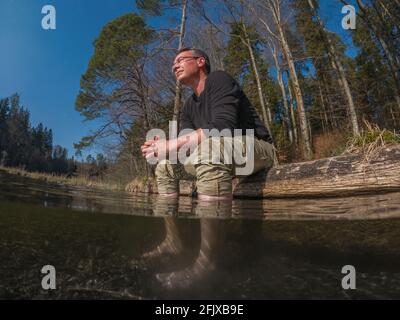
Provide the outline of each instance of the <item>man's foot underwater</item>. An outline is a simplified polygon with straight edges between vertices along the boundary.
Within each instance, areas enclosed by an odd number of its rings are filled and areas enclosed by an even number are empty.
[[[211,274],[215,267],[213,263],[209,263],[204,266],[196,262],[192,267],[189,267],[182,270],[168,273],[161,273],[154,275],[163,288],[169,290],[184,290],[188,289],[194,285],[199,284],[207,275]]]
[[[163,242],[154,249],[150,251],[143,254],[141,258],[147,259],[151,258],[155,258],[166,255],[177,255],[181,253],[183,249],[182,243],[180,239],[168,238],[166,238]]]

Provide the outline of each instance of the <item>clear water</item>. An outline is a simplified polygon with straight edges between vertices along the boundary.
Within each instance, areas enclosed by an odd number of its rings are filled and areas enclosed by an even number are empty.
[[[400,193],[329,199],[277,200],[236,200],[231,203],[202,204],[188,197],[181,197],[178,201],[161,199],[156,196],[136,196],[131,194],[47,185],[0,172],[0,299],[155,299],[172,298],[195,299],[311,299],[332,298],[345,299],[360,298],[375,299],[400,298]],[[56,290],[44,290],[40,284],[44,275],[40,271],[44,265],[53,265],[56,269]],[[342,289],[343,265],[353,265],[356,270],[356,290]]]

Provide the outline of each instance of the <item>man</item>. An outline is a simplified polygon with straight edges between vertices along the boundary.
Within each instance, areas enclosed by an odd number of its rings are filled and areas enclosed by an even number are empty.
[[[141,147],[143,156],[147,159],[162,155],[156,169],[158,191],[160,195],[175,197],[179,195],[179,173],[169,160],[163,159],[169,154],[178,151],[189,143],[196,147],[184,164],[185,170],[196,177],[196,182],[199,200],[232,200],[232,180],[235,175],[236,162],[226,156],[227,153],[221,150],[219,154],[221,161],[217,162],[213,161],[215,153],[210,156],[208,149],[211,145],[212,154],[218,148],[233,150],[233,156],[246,154],[247,160],[252,162],[252,170],[249,174],[271,167],[275,160],[275,152],[269,132],[261,122],[255,110],[236,81],[224,71],[215,71],[211,73],[210,63],[207,54],[201,50],[193,48],[184,48],[179,51],[174,60],[172,70],[176,78],[181,84],[191,87],[194,94],[186,100],[181,116],[181,129],[192,129],[192,132],[171,140],[148,140]],[[212,129],[220,131],[227,130],[233,134],[235,129],[241,129],[242,134],[230,138],[210,137],[208,133]],[[254,140],[246,144],[247,133],[246,129],[254,130]],[[250,146],[253,159],[245,151]]]

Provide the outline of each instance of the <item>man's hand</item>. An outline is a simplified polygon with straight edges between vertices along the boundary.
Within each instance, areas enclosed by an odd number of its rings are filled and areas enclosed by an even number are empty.
[[[147,159],[145,160],[152,158],[157,158],[158,161],[165,159],[168,153],[168,141],[166,140],[161,140],[157,137],[153,140],[149,140],[144,143],[141,147],[142,155]]]
[[[167,155],[178,151],[182,146],[186,145],[187,147],[192,146],[196,146],[200,144],[206,137],[202,129],[197,129],[197,130],[182,136],[176,139],[166,140],[160,140],[158,136],[155,137],[154,140],[149,140],[145,142],[141,147],[142,154],[147,160],[153,164],[161,160],[166,159]]]

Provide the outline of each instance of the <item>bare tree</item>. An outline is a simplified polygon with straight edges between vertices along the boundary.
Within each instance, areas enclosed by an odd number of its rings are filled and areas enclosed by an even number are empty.
[[[357,3],[360,10],[358,16],[363,19],[367,26],[378,42],[384,53],[384,56],[388,63],[390,71],[396,87],[396,91],[395,98],[397,106],[400,108],[400,56],[398,50],[394,44],[394,41],[390,41],[385,34],[390,28],[387,23],[385,17],[380,8],[389,14],[388,15],[397,26],[399,28],[400,17],[396,16],[390,9],[389,11],[383,0],[377,1],[378,7],[375,3],[373,6],[374,12],[364,4],[362,0],[357,0]],[[349,4],[347,0],[338,0],[347,6]],[[396,0],[392,2],[400,8],[400,2]]]
[[[283,101],[284,115],[284,123],[286,126],[290,143],[291,145],[294,141],[293,140],[293,133],[292,122],[290,116],[288,103],[286,91],[283,79],[283,72],[279,60],[278,56],[277,47],[274,40],[270,39],[268,43],[271,50],[276,69],[278,83],[281,90],[282,97]]]
[[[210,61],[212,70],[225,70],[224,60],[225,53],[224,40],[221,36],[221,32],[215,28],[212,24],[204,24],[204,20],[197,17],[193,17],[190,24],[193,25],[193,29],[189,27],[188,42],[189,46],[201,48],[208,54]]]
[[[297,123],[295,114],[293,100],[294,102],[291,86],[290,75],[288,70],[286,70],[287,75],[287,79],[289,79],[288,87],[289,101],[289,110],[291,121],[293,127],[293,131],[294,139],[296,145],[298,144]]]
[[[290,74],[290,78],[293,88],[299,118],[300,132],[302,140],[302,152],[305,159],[312,159],[311,139],[308,127],[308,123],[303,98],[303,96],[298,77],[292,52],[287,39],[284,29],[284,21],[281,13],[281,9],[284,4],[284,0],[261,0],[258,8],[252,7],[253,11],[264,28],[265,28],[272,38],[276,39],[280,44],[285,58],[288,64]],[[274,26],[270,25],[270,21],[265,20],[263,17],[257,14],[258,10],[260,7],[268,12],[272,19]]]
[[[246,26],[244,6],[242,1],[237,2],[237,1],[224,0],[223,3],[229,14],[236,24],[240,24],[243,34],[229,34],[216,24],[205,12],[204,7],[202,7],[203,17],[207,21],[221,32],[227,36],[238,37],[243,44],[247,49],[249,53],[252,70],[254,74],[257,86],[257,89],[262,115],[261,117],[265,125],[270,133],[272,134],[271,129],[272,118],[271,111],[271,107],[263,92],[260,75],[255,57],[251,40]]]

